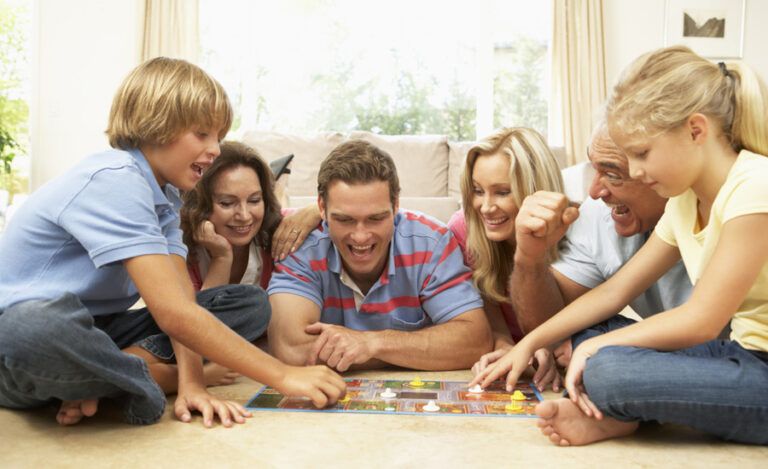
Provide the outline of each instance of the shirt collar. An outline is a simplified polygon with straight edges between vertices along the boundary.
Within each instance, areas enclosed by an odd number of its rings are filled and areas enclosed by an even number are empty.
[[[155,206],[169,205],[173,207],[178,211],[181,207],[181,197],[178,189],[170,184],[166,184],[164,188],[160,187],[148,161],[141,151],[137,148],[133,148],[128,151],[137,163],[153,192],[153,202]]]

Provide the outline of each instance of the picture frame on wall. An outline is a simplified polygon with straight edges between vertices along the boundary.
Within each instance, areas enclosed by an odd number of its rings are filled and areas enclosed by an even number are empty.
[[[669,46],[681,44],[689,47],[701,56],[714,59],[742,59],[743,47],[745,8],[745,0],[666,0],[665,17],[665,46]]]

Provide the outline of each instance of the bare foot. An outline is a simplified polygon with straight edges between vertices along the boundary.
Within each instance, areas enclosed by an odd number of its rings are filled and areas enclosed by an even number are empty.
[[[87,399],[85,400],[63,401],[56,417],[57,422],[62,425],[73,425],[78,423],[85,417],[91,417],[98,411],[98,399]]]
[[[550,441],[559,446],[584,445],[603,440],[628,435],[634,432],[638,426],[638,422],[624,422],[608,417],[599,420],[585,415],[570,399],[562,398],[552,401],[546,401],[536,405],[535,412],[540,417],[537,424],[544,435],[549,437]]]
[[[204,381],[207,386],[220,386],[233,384],[236,378],[241,376],[239,373],[215,363],[211,363],[204,364]]]

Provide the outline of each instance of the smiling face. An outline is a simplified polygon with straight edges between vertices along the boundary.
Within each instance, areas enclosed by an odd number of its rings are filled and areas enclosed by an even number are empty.
[[[201,178],[203,173],[220,153],[218,129],[202,130],[198,129],[186,131],[169,143],[157,146],[142,147],[141,151],[145,155],[160,186],[169,183],[181,190],[190,191]]]
[[[394,215],[398,209],[397,204],[393,207],[390,197],[388,183],[384,181],[350,184],[339,180],[329,183],[325,202],[321,197],[318,201],[322,218],[328,222],[329,234],[341,257],[344,269],[357,284],[364,289],[375,283],[383,271],[388,258],[390,244],[394,230]]]
[[[262,188],[257,174],[252,168],[244,166],[237,166],[222,171],[217,177],[213,185],[212,210],[209,219],[213,224],[215,232],[227,239],[232,246],[247,246],[260,230],[264,216],[265,206],[262,196]]]
[[[589,195],[594,199],[600,199],[611,208],[611,214],[617,234],[626,237],[651,230],[656,224],[663,213],[666,202],[665,198],[661,197],[649,187],[642,183],[631,179],[627,159],[606,132],[597,133],[589,146],[588,158],[597,172],[589,188]]]
[[[511,191],[510,178],[510,160],[508,156],[500,153],[489,155],[478,156],[472,169],[472,181],[473,187],[472,206],[482,220],[486,236],[489,240],[498,242],[513,241],[515,236],[515,218],[519,209],[515,202]]]

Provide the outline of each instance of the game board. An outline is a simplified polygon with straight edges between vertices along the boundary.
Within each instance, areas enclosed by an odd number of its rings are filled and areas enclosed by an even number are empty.
[[[466,382],[433,380],[422,381],[417,378],[413,381],[398,380],[346,379],[347,391],[345,398],[332,407],[317,410],[309,399],[303,398],[288,398],[271,388],[264,385],[246,405],[249,409],[275,411],[336,412],[430,415],[445,415],[533,417],[535,405],[543,399],[533,384],[520,381],[515,388],[514,401],[513,394],[505,390],[503,381],[498,381],[480,392],[469,392]],[[395,397],[385,398],[380,395],[388,389]],[[430,411],[433,405],[439,409]]]

